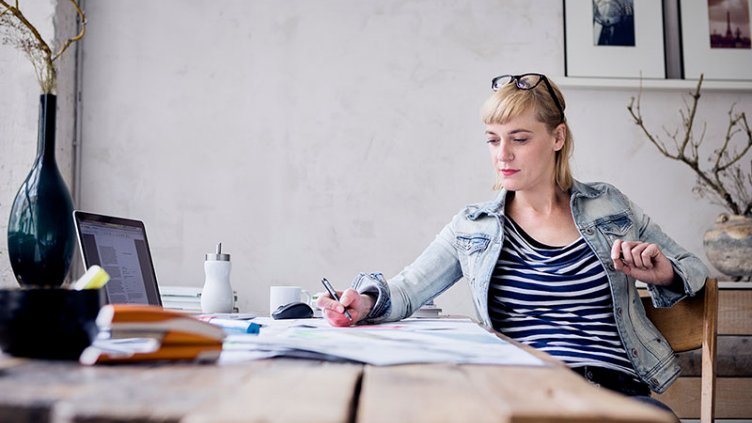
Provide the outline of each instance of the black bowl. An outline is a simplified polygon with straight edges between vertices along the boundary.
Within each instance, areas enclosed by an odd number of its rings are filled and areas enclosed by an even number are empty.
[[[96,336],[98,331],[95,321],[103,302],[102,289],[74,290],[59,288],[24,288],[20,289],[0,289],[0,349],[5,353],[20,357],[69,360],[77,360],[84,349],[90,345]]]

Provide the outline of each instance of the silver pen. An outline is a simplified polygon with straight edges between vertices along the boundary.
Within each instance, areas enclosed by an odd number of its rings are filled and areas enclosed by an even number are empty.
[[[330,283],[326,278],[322,278],[322,280],[321,281],[325,288],[328,292],[331,297],[336,301],[339,302],[340,300],[336,292]],[[351,321],[353,320],[351,314],[348,312],[346,307],[345,306],[344,315]]]

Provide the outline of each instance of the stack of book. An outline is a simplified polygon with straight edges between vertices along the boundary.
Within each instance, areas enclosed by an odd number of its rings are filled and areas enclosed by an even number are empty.
[[[176,311],[166,310],[158,306],[125,304],[112,304],[102,307],[96,321],[101,333],[90,347],[85,349],[78,360],[83,364],[87,364],[171,360],[216,361],[220,355],[225,334],[221,327],[200,320],[188,314]]]
[[[422,306],[416,311],[414,313],[411,317],[420,318],[438,318],[443,309],[434,304],[433,299]]]
[[[171,310],[175,310],[190,313],[201,313],[201,297],[202,287],[176,286],[160,286],[160,292],[163,308]],[[237,304],[237,292],[233,289],[234,304]],[[240,310],[234,305],[233,312],[237,313]]]

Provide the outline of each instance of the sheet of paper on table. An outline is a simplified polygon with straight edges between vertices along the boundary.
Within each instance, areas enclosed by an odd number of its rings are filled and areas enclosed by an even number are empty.
[[[262,325],[260,335],[230,335],[224,342],[220,363],[228,363],[273,357],[286,357],[307,358],[338,361],[350,361],[374,365],[391,365],[415,363],[442,363],[540,366],[546,363],[524,350],[490,333],[469,319],[408,319],[397,322],[378,325],[368,325],[340,328],[332,327],[323,319],[307,319],[279,321],[260,317],[253,320]]]

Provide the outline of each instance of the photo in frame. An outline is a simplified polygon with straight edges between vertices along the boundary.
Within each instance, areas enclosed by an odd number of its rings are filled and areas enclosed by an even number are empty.
[[[698,79],[702,73],[706,80],[752,80],[752,44],[750,40],[750,13],[752,9],[752,0],[681,0],[680,7],[684,79]]]
[[[567,77],[594,77],[666,79],[666,71],[664,48],[663,2],[654,0],[563,0],[564,8],[565,50],[565,72]]]

